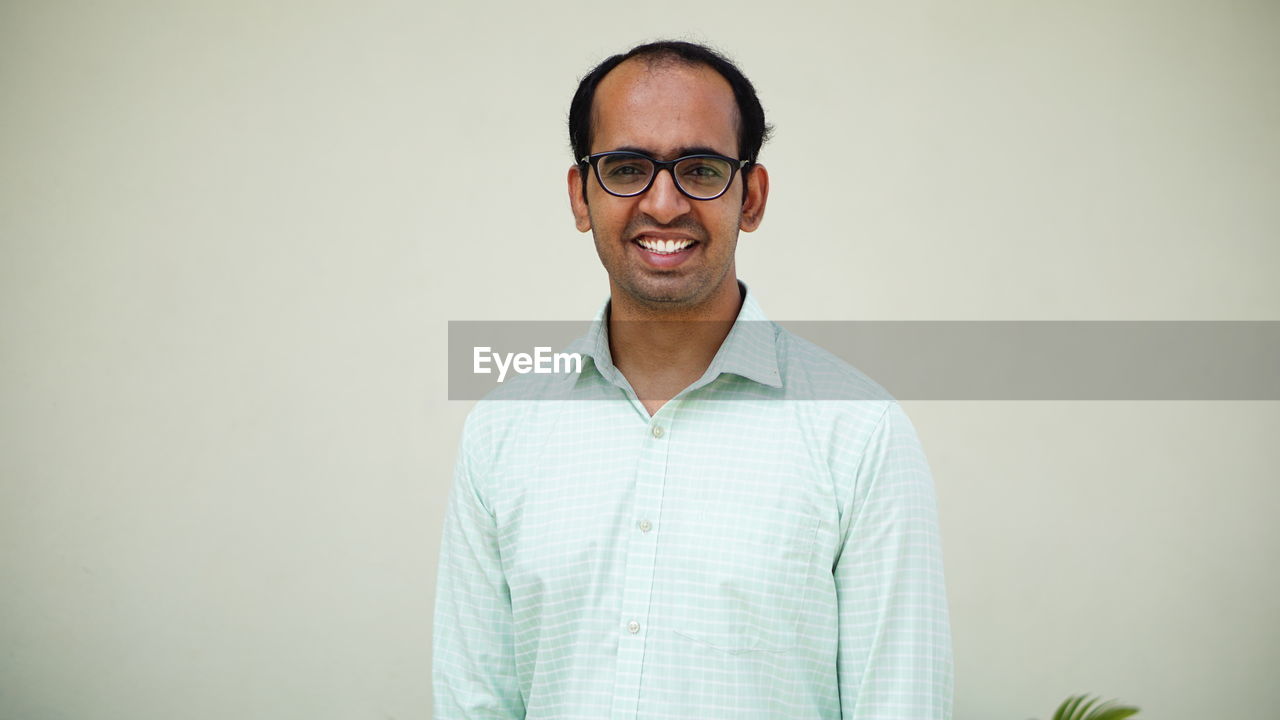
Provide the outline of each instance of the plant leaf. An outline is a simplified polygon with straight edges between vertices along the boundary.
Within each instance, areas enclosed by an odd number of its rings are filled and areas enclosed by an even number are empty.
[[[1075,713],[1075,718],[1082,720],[1088,720],[1093,717],[1091,714],[1087,714],[1088,709],[1099,701],[1101,697],[1094,697],[1076,708]]]
[[[1051,720],[1063,720],[1064,711],[1067,704],[1070,702],[1071,698],[1066,699],[1057,708],[1054,713]]]
[[[1062,702],[1055,713],[1053,720],[1072,720],[1075,707],[1087,696],[1083,695],[1071,696]]]
[[[1109,700],[1095,706],[1101,699],[1100,695],[1092,697],[1085,694],[1070,696],[1060,704],[1052,720],[1124,720],[1138,713],[1140,708],[1119,705],[1117,700]]]
[[[1123,720],[1132,716],[1139,712],[1139,708],[1130,706],[1119,706],[1109,703],[1110,707],[1103,708],[1099,707],[1091,717],[1087,720]]]

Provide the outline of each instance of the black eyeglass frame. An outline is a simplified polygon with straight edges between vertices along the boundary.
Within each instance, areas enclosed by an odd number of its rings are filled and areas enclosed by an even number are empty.
[[[749,160],[741,160],[717,154],[702,153],[683,156],[669,161],[661,161],[639,152],[619,150],[601,152],[586,156],[578,160],[580,164],[589,165],[593,170],[599,185],[607,193],[616,197],[636,197],[648,191],[652,186],[661,170],[667,169],[677,190],[690,199],[702,201],[714,200],[724,195],[732,184],[735,175],[741,170],[745,175],[745,168],[753,163]],[[700,197],[692,194],[684,188],[674,171],[676,165],[684,161],[699,158],[707,158],[727,161],[730,165],[730,174],[724,188],[714,196]],[[617,193],[607,187],[600,175],[599,162],[603,157],[626,156],[640,158],[653,164],[654,170],[643,188],[633,193]]]

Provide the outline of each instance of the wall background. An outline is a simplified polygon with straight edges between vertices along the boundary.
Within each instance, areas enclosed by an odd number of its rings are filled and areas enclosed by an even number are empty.
[[[446,401],[444,347],[448,319],[586,319],[608,291],[589,239],[573,230],[562,183],[570,159],[562,123],[577,78],[603,56],[660,35],[707,40],[728,50],[757,84],[778,134],[762,155],[774,178],[767,222],[741,244],[739,269],[774,319],[1280,319],[1280,6],[1270,2],[584,3],[560,5],[235,2],[6,2],[0,8],[0,718],[429,718],[430,617],[439,530],[460,423],[471,404]],[[958,720],[1047,718],[1065,695],[1086,690],[1123,698],[1166,720],[1253,715],[1280,702],[1279,668],[1279,403],[911,403],[908,407],[933,462],[942,512],[956,650]]]

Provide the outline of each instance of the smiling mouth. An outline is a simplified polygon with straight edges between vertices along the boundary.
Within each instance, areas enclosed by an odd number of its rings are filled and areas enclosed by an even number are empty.
[[[658,255],[673,255],[687,250],[697,244],[697,241],[689,239],[664,240],[645,237],[635,238],[634,242],[644,249]]]

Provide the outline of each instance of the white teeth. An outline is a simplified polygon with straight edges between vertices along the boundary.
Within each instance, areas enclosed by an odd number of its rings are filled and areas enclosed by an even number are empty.
[[[642,247],[653,252],[666,253],[672,253],[680,251],[692,245],[693,241],[687,239],[673,240],[666,240],[643,238],[637,240]]]

